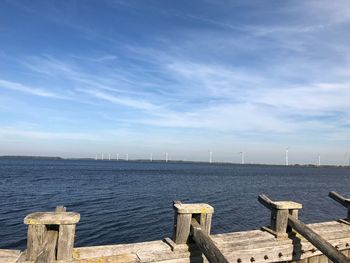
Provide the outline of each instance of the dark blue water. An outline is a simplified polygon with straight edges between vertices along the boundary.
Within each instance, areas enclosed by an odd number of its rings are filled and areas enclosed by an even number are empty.
[[[56,205],[63,204],[71,211],[79,212],[82,217],[77,229],[76,246],[123,243],[160,239],[171,235],[173,218],[172,201],[179,200],[186,202],[203,202],[211,204],[215,209],[212,232],[219,233],[242,230],[256,229],[269,223],[269,211],[257,202],[257,195],[264,193],[277,200],[292,200],[302,203],[301,219],[307,222],[313,222],[336,219],[345,216],[346,210],[327,197],[328,192],[333,190],[350,195],[350,169],[342,168],[321,168],[258,166],[176,163],[150,163],[103,161],[41,160],[0,160],[0,248],[24,248],[26,241],[26,227],[23,223],[23,217],[32,212],[54,210]]]

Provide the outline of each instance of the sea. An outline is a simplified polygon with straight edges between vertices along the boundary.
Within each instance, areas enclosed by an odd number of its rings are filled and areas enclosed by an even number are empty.
[[[77,226],[75,246],[104,245],[159,240],[172,235],[174,215],[172,204],[175,199],[187,203],[208,203],[215,208],[212,225],[212,234],[256,229],[269,224],[270,212],[256,200],[259,194],[265,194],[274,200],[289,200],[302,203],[303,207],[300,213],[301,220],[307,223],[338,219],[346,217],[346,209],[328,197],[329,191],[336,191],[350,198],[350,169],[345,167],[320,167],[282,166],[193,163],[74,160],[13,159],[0,159],[0,249],[24,249],[26,245],[26,237],[27,227],[23,222],[24,217],[32,212],[53,211],[57,205],[65,205],[68,211],[80,212],[81,219]]]

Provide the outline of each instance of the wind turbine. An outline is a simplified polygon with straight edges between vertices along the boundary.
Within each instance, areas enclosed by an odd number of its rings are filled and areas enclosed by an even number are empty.
[[[150,156],[150,162],[154,161],[153,160],[153,153],[151,153]]]
[[[241,154],[241,164],[244,164],[245,160],[244,162],[244,152],[242,151],[238,153]]]
[[[104,160],[104,154],[102,152],[101,156],[101,160]]]
[[[127,152],[126,157],[126,161],[130,160],[129,159],[129,156]]]
[[[95,154],[95,160],[97,160],[97,154]]]
[[[211,151],[209,151],[209,163],[212,163],[212,158],[213,152]]]
[[[166,152],[165,157],[165,161],[168,162],[168,152]]]
[[[318,166],[321,166],[321,156],[322,155],[318,154]]]
[[[289,148],[287,146],[285,153],[285,158],[286,166],[290,165],[289,164],[289,155],[288,157],[289,152]]]
[[[348,157],[348,166],[350,166],[350,148],[348,148],[347,153],[346,151],[345,157]]]
[[[111,154],[109,154],[109,162],[111,159]]]
[[[119,161],[119,153],[117,153],[117,155],[116,160]]]

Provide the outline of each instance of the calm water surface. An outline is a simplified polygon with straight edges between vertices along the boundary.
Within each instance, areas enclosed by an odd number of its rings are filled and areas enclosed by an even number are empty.
[[[212,233],[219,233],[258,228],[269,223],[269,211],[257,202],[257,196],[262,193],[269,195],[272,199],[291,200],[303,203],[301,219],[307,222],[314,222],[344,217],[347,211],[326,196],[332,190],[350,195],[350,169],[342,168],[317,168],[262,166],[174,163],[151,163],[100,161],[44,160],[14,160],[0,160],[0,248],[24,248],[26,241],[26,227],[23,223],[23,217],[32,212],[54,210],[55,206],[63,203],[69,210],[81,213],[81,220],[77,228],[76,246],[135,242],[160,239],[171,235],[173,218],[172,201],[179,200],[186,202],[203,202],[211,204],[215,209]]]

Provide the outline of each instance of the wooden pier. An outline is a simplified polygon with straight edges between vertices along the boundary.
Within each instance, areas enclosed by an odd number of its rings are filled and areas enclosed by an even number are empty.
[[[167,237],[163,240],[130,244],[84,247],[74,247],[74,241],[76,225],[80,219],[80,214],[72,212],[67,212],[64,207],[57,207],[55,212],[41,212],[33,213],[25,217],[24,222],[28,226],[27,249],[23,251],[0,249],[0,263],[49,263],[53,262],[68,263],[129,263],[133,262],[146,263],[150,262],[169,263],[181,262],[246,263],[294,262],[307,263],[350,263],[350,204],[350,200],[334,192],[330,192],[329,196],[347,208],[347,218],[335,221],[325,222],[306,225],[298,219],[298,211],[302,208],[301,204],[289,201],[273,201],[263,194],[257,198],[271,213],[270,225],[257,230],[210,235],[211,222],[214,208],[207,204],[184,204],[180,202],[174,202],[174,233],[172,238]]]

